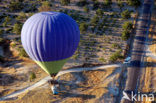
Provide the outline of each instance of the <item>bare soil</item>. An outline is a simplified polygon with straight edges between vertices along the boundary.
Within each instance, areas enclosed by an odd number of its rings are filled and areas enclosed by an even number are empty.
[[[115,101],[114,97],[117,96],[118,92],[118,81],[121,70],[120,68],[108,68],[103,70],[97,71],[88,71],[77,73],[71,73],[65,74],[60,76],[60,82],[62,82],[62,83],[59,87],[59,91],[60,91],[59,95],[53,95],[48,84],[46,84],[33,90],[21,95],[17,100],[7,101],[3,101],[2,103],[46,103],[59,103],[57,102],[66,103],[96,103],[94,102],[101,103],[106,103],[110,102],[112,103]]]

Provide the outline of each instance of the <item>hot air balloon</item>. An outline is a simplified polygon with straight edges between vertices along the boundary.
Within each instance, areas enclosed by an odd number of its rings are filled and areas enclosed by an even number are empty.
[[[30,57],[33,60],[46,72],[50,75],[53,76],[54,76],[59,72],[62,67],[71,56],[73,55],[77,48],[80,40],[80,32],[77,23],[69,16],[63,13],[57,12],[42,12],[35,14],[28,19],[24,24],[22,28],[21,34],[21,38],[22,44],[26,52]]]

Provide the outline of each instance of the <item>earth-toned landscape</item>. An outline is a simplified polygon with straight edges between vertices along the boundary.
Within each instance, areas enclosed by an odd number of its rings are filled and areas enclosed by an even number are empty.
[[[131,55],[133,41],[135,37],[139,16],[142,15],[142,5],[145,0],[135,0],[137,1],[129,0],[0,0],[0,103],[120,103],[122,96],[122,92],[126,85],[127,72],[129,64],[125,63],[125,59]],[[21,32],[22,26],[26,20],[34,14],[46,11],[52,11],[65,13],[73,18],[78,24],[80,31],[80,41],[76,52],[67,62],[63,67],[58,74],[57,79],[61,84],[58,86],[59,94],[54,96],[47,81],[50,78],[47,73],[38,66],[34,61],[29,58],[21,44]],[[156,72],[155,68],[156,58],[156,51],[155,16],[155,5],[153,5],[153,9],[151,17],[151,24],[149,28],[149,33],[148,44],[145,50],[146,54],[144,61],[145,68],[141,69],[141,70],[137,87],[140,92],[155,92],[156,82]],[[141,102],[144,103],[153,103],[151,102]]]

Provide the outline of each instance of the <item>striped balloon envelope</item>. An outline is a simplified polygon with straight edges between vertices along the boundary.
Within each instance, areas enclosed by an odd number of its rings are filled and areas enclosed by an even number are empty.
[[[64,64],[68,59],[70,57],[73,55],[77,48],[80,40],[80,32],[77,23],[69,16],[63,13],[57,12],[42,12],[35,14],[29,18],[28,19],[24,24],[22,28],[21,37],[22,44],[27,54],[43,69],[49,74],[56,73],[61,69]]]

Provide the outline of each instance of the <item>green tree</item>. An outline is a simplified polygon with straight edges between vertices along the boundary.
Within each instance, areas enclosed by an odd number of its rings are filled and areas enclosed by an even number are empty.
[[[43,1],[41,6],[38,8],[39,12],[46,11],[51,11],[51,5],[49,4],[52,4],[48,1]]]
[[[81,22],[79,29],[80,27],[80,32],[83,33],[87,31],[88,27],[88,26],[84,21],[82,24]]]
[[[4,21],[2,25],[4,26],[2,27],[6,27],[7,26],[7,22]]]
[[[78,59],[79,54],[78,56],[78,54],[74,54],[72,57],[74,58],[72,59],[76,59],[74,60]]]
[[[8,23],[9,24],[10,24],[11,18],[8,16],[4,18],[4,21],[2,25],[4,26],[2,27],[6,27]]]
[[[126,30],[125,29],[122,33],[122,37],[121,35],[122,40],[126,40],[125,41],[129,39],[130,35],[130,32]]]
[[[94,1],[96,2],[93,2],[93,10],[95,10],[99,7],[100,3],[98,1]]]
[[[36,78],[36,74],[34,72],[30,72],[29,75],[29,80],[31,81],[35,79]]]
[[[122,26],[123,30],[131,32],[133,28],[133,26],[132,22],[125,22]]]
[[[17,23],[15,24],[14,24],[13,28],[13,32],[17,34],[20,34],[21,33],[22,25],[22,24]]]
[[[127,9],[125,10],[121,13],[122,18],[125,19],[129,19],[131,16],[131,12]]]
[[[141,4],[140,0],[129,0],[127,1],[128,5],[133,6],[136,8],[138,8]]]
[[[132,33],[133,26],[132,22],[125,22],[122,26],[122,27],[124,31],[122,33],[122,40],[128,40],[130,36],[131,31]]]
[[[91,20],[91,25],[96,25],[98,23],[99,19],[99,18],[96,14]]]
[[[15,1],[17,2],[11,2],[8,6],[9,10],[12,11],[18,11],[23,9],[24,7],[23,3],[21,2]]]
[[[120,48],[120,45],[116,43],[113,43],[112,46],[112,48]]]
[[[117,4],[119,7],[121,11],[124,6],[123,2],[119,1],[118,2]]]
[[[86,6],[84,7],[83,8],[86,13],[90,12],[89,11],[89,8]]]
[[[97,15],[102,16],[103,15],[103,11],[101,9],[97,9],[96,12]]]
[[[112,0],[105,0],[105,5],[110,6],[112,4]]]
[[[100,59],[99,57],[99,61],[103,62],[107,62],[106,61],[102,56]]]
[[[24,48],[20,48],[20,47],[17,49],[19,53],[18,52],[19,56],[24,57],[28,57],[27,53],[25,52]]]
[[[5,22],[8,23],[12,20],[11,19],[8,15],[6,18],[5,16]]]
[[[66,5],[70,4],[70,0],[61,0],[61,5]]]
[[[17,16],[16,20],[21,20],[26,19],[26,14],[24,12],[20,12],[19,15],[20,16]]]
[[[123,57],[121,54],[121,50],[117,51],[110,56],[109,61],[114,62]]]

